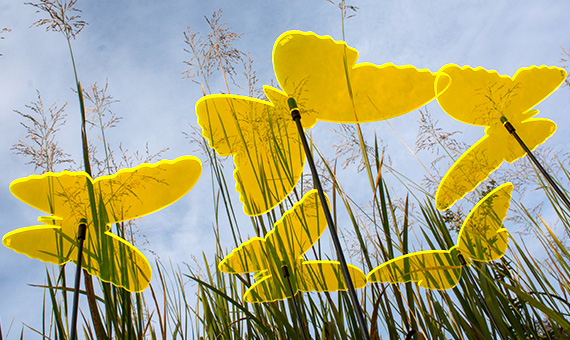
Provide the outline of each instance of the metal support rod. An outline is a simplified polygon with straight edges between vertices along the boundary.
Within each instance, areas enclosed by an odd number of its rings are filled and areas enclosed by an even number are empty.
[[[289,271],[287,265],[283,265],[281,268],[283,273],[284,278],[286,279],[288,288],[291,295],[292,302],[294,306],[295,312],[297,316],[298,329],[299,327],[301,331],[301,336],[303,340],[309,340],[310,338],[306,333],[306,331],[301,315],[300,309],[298,305],[295,297],[295,293],[292,288]]]
[[[296,124],[304,149],[316,188],[318,192],[321,203],[329,228],[334,246],[341,266],[341,270],[347,286],[347,290],[354,309],[363,340],[370,340],[369,334],[365,319],[351,278],[334,223],[327,202],[317,171],[301,122],[301,116],[294,98],[289,98],[288,103],[292,117]]]
[[[481,293],[479,287],[476,282],[472,276],[470,271],[464,258],[460,253],[458,258],[463,268],[466,273],[471,285],[473,286],[478,297],[480,301],[484,308],[484,310],[491,322],[497,332],[502,340],[506,340],[505,336],[501,332],[501,331],[496,320],[491,313],[489,308]]]
[[[76,333],[77,325],[78,303],[80,286],[80,282],[82,267],[82,257],[83,243],[85,239],[86,235],[86,228],[87,230],[86,220],[82,218],[78,227],[78,234],[77,238],[78,242],[78,251],[76,267],[76,271],[74,289],[73,303],[72,308],[72,315],[70,336],[70,340],[76,340],[77,337]]]
[[[506,129],[516,140],[527,154],[531,160],[552,187],[556,193],[570,211],[570,202],[566,195],[562,191],[552,178],[536,158],[531,151],[522,140],[518,134],[517,134],[515,129],[510,122],[505,119],[501,118],[502,123]]]

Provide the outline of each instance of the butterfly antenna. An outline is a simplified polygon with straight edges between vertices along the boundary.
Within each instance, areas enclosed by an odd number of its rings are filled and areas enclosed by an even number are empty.
[[[539,170],[546,180],[551,185],[555,192],[560,198],[566,206],[570,212],[570,201],[546,170],[540,163],[536,158],[531,151],[522,140],[516,132],[516,129],[512,125],[506,118],[507,117],[501,116],[501,121],[508,132],[513,136],[523,149],[529,157],[533,163]]]
[[[300,310],[295,297],[295,293],[292,288],[289,271],[287,265],[282,265],[281,270],[282,268],[283,275],[287,282],[287,284],[289,291],[291,295],[292,302],[294,307],[297,318],[298,328],[302,329],[301,330],[301,336],[303,340],[310,340],[310,337],[306,334],[306,330],[301,316]]]
[[[288,103],[292,117],[296,124],[300,138],[302,142],[303,146],[311,172],[315,186],[318,192],[319,197],[330,232],[333,243],[341,266],[341,270],[347,286],[347,290],[352,303],[362,336],[363,340],[370,340],[368,329],[364,317],[349,271],[341,246],[340,242],[324,192],[317,171],[301,122],[301,115],[296,102],[294,98],[288,97]]]
[[[78,251],[76,267],[76,271],[74,289],[73,303],[72,308],[72,316],[70,336],[70,340],[76,340],[77,338],[76,333],[77,323],[78,303],[80,284],[82,264],[82,258],[83,242],[86,236],[87,222],[85,218],[81,218],[80,223],[78,227],[78,234],[77,238],[78,244]]]
[[[462,254],[458,254],[458,258],[467,276],[479,299],[484,308],[484,310],[497,332],[501,340],[506,340],[506,337],[502,334],[500,329],[496,320],[491,313],[489,308],[484,298],[481,293],[480,289],[472,275]]]

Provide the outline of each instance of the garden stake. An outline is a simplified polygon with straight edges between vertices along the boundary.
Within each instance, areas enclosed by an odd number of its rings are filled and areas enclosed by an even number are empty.
[[[570,210],[570,202],[566,196],[543,167],[526,145],[520,138],[516,132],[516,130],[508,120],[507,120],[505,116],[501,117],[501,121],[506,129],[516,140],[527,154],[533,163],[537,166],[539,170],[546,179],[548,183],[552,186],[554,190],[569,210]]]
[[[290,97],[288,103],[292,117],[296,124],[303,146],[316,188],[318,191],[319,196],[329,228],[333,242],[341,267],[342,273],[347,285],[347,290],[354,308],[357,320],[360,328],[361,334],[364,340],[370,340],[370,338],[362,310],[358,301],[355,290],[341,246],[338,236],[327,202],[326,197],[322,188],[310,149],[302,126],[300,121],[301,117],[297,104],[294,98]]]
[[[72,340],[76,340],[77,317],[78,311],[78,300],[79,296],[80,282],[82,266],[82,257],[83,243],[85,239],[86,235],[86,230],[87,226],[86,223],[86,219],[82,218],[78,227],[78,234],[77,238],[78,242],[78,251],[76,267],[76,271],[74,289],[74,293],[72,309],[71,333],[70,338]]]
[[[484,299],[479,288],[471,274],[464,257],[459,253],[458,258],[463,268],[467,275],[468,279],[473,287],[474,287],[477,295],[480,301],[484,308],[484,310],[502,340],[506,340],[499,327],[497,322],[491,313],[489,308]]]
[[[286,279],[288,288],[291,295],[292,302],[294,306],[295,312],[296,313],[298,326],[301,330],[301,336],[303,340],[307,340],[311,339],[305,334],[305,329],[303,321],[301,315],[300,310],[295,297],[290,280],[290,276],[287,265],[283,265],[281,268],[283,273],[284,278]]]

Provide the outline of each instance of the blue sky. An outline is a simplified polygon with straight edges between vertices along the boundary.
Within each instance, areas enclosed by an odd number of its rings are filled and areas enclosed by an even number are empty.
[[[184,51],[183,33],[188,25],[196,32],[207,33],[205,18],[220,8],[224,9],[222,18],[234,32],[244,33],[235,46],[251,54],[260,84],[275,82],[271,61],[273,42],[284,31],[296,29],[310,31],[340,40],[342,36],[338,7],[323,0],[261,1],[206,1],[108,0],[92,2],[79,0],[78,7],[83,10],[82,17],[89,24],[73,43],[80,78],[84,86],[96,82],[102,85],[108,79],[110,94],[121,102],[113,104],[112,110],[124,118],[118,127],[110,132],[110,140],[132,151],[143,150],[147,141],[154,152],[169,146],[164,159],[195,153],[182,134],[189,124],[196,125],[194,105],[201,95],[201,87],[182,76],[188,56]],[[361,1],[352,3],[360,8],[355,17],[347,20],[345,30],[347,43],[360,52],[359,62],[407,64],[436,71],[445,64],[480,66],[512,76],[519,68],[534,65],[560,65],[561,47],[570,48],[570,19],[570,1],[505,1],[489,0],[472,2],[450,1]],[[0,235],[16,228],[35,224],[39,213],[13,197],[8,190],[12,180],[32,174],[34,170],[23,158],[12,153],[10,147],[25,136],[25,129],[19,125],[20,118],[13,110],[25,110],[25,105],[36,99],[36,90],[40,90],[45,105],[67,103],[68,123],[59,135],[60,145],[76,159],[80,159],[79,118],[77,100],[70,88],[75,86],[66,44],[61,34],[28,27],[40,17],[33,8],[14,1],[0,3],[0,28],[11,28],[0,42],[0,134],[0,207],[3,218]],[[209,172],[206,168],[195,190],[167,209],[142,219],[138,224],[149,243],[145,248],[155,251],[163,261],[190,262],[190,254],[213,253],[212,210]],[[44,284],[45,265],[1,246],[0,251],[0,319],[4,333],[13,318],[17,335],[23,321],[33,327],[40,327],[42,290],[27,284]],[[570,106],[569,89],[561,88],[540,105],[541,116],[558,122],[558,132],[545,144],[565,151],[569,147],[567,111]],[[376,131],[383,139],[396,167],[415,179],[423,176],[417,163],[388,126],[381,122],[364,127],[369,137]],[[446,129],[462,129],[465,141],[472,143],[483,135],[482,129],[464,126],[444,115],[432,101],[428,108]],[[410,147],[414,145],[417,132],[417,111],[389,121]],[[320,124],[313,133],[324,136],[317,141],[320,146],[334,143],[333,137],[326,132],[333,124]],[[352,188],[356,196],[360,185],[367,187],[367,176],[363,173],[343,185]],[[222,79],[214,79],[216,91],[223,91]],[[246,94],[234,87],[232,93]]]

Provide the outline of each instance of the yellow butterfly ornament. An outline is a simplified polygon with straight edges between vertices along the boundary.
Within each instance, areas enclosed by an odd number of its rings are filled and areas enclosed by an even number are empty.
[[[83,255],[82,268],[103,280],[132,292],[140,292],[148,286],[151,278],[151,271],[149,263],[141,252],[125,240],[109,231],[111,224],[133,219],[152,213],[169,205],[181,198],[194,186],[201,174],[201,162],[194,156],[184,156],[171,161],[165,160],[152,164],[142,164],[134,168],[123,169],[112,175],[98,177],[93,180],[86,172],[73,172],[65,171],[58,173],[49,172],[41,175],[33,175],[13,181],[10,186],[11,193],[25,203],[50,215],[37,219],[44,224],[17,229],[4,235],[2,241],[5,246],[17,252],[45,262],[61,265],[70,261],[76,262],[78,245],[76,235],[79,223],[86,223],[87,231],[83,246]]]
[[[467,150],[450,168],[440,183],[435,198],[438,210],[446,210],[482,182],[505,161],[511,163],[524,156],[526,152],[517,141],[503,125],[509,122],[521,139],[531,151],[548,139],[556,130],[556,124],[550,120],[541,118],[533,118],[539,111],[531,109],[546,98],[560,86],[566,77],[566,70],[557,67],[533,66],[519,69],[512,78],[480,67],[459,66],[450,64],[442,67],[438,73],[436,87],[439,94],[437,100],[442,109],[452,117],[464,123],[485,127],[485,136]]]
[[[340,263],[336,261],[304,260],[302,255],[313,246],[323,233],[327,225],[317,190],[310,190],[304,197],[282,216],[265,238],[257,237],[252,238],[226,256],[219,265],[219,270],[228,273],[247,273],[254,272],[256,281],[244,294],[244,301],[252,303],[268,302],[285,299],[291,297],[282,269],[286,265],[290,275],[290,279],[293,295],[298,291],[330,291],[347,290],[346,283],[341,272]],[[349,265],[349,271],[355,288],[361,288],[366,285],[366,279],[364,273],[357,267]]]
[[[425,69],[419,70],[412,66],[396,66],[392,64],[375,65],[370,63],[356,63],[359,53],[342,41],[336,41],[328,36],[320,36],[311,32],[289,31],[284,33],[276,40],[273,50],[273,63],[275,74],[281,90],[268,86],[262,87],[269,101],[228,94],[218,94],[205,96],[196,103],[196,111],[203,135],[220,156],[232,155],[235,166],[236,189],[240,195],[244,211],[249,216],[261,215],[274,208],[293,190],[303,171],[305,156],[296,125],[291,116],[287,100],[293,97],[301,111],[303,128],[311,128],[318,120],[339,123],[357,123],[372,122],[399,116],[424,105],[435,97],[435,74]]]
[[[367,276],[367,282],[405,283],[412,281],[417,282],[419,286],[428,289],[447,290],[456,286],[461,276],[462,265],[458,256],[462,255],[467,261],[467,265],[471,265],[469,260],[483,262],[498,260],[504,255],[508,246],[508,232],[502,225],[510,204],[511,194],[513,187],[511,183],[505,183],[488,194],[470,211],[463,224],[458,236],[458,243],[449,250],[436,250],[422,251],[404,255],[384,263],[372,270]]]

